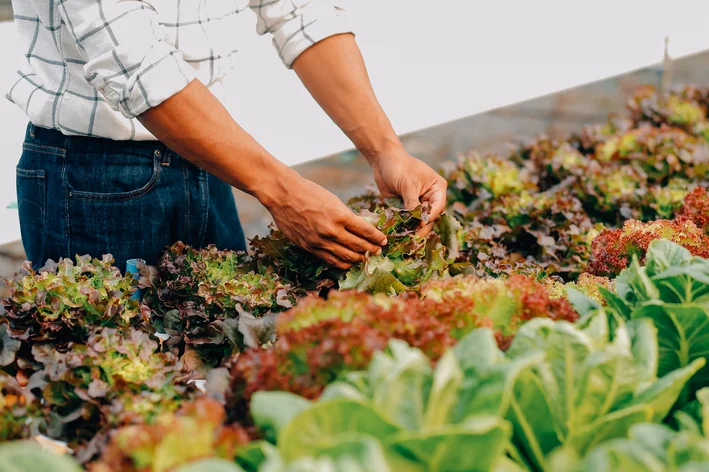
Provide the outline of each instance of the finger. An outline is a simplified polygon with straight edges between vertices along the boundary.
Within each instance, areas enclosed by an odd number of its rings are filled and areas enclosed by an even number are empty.
[[[418,230],[417,234],[422,237],[426,236],[432,231],[434,226],[433,223],[426,224],[428,225],[423,226]]]
[[[365,254],[356,252],[344,246],[337,242],[331,241],[333,242],[327,242],[325,246],[322,249],[332,254],[336,258],[341,261],[352,264],[353,263],[357,263],[363,261],[365,258]]]
[[[342,246],[360,254],[364,254],[368,253],[373,255],[377,255],[382,252],[382,247],[377,244],[373,244],[366,240],[350,232],[346,232],[338,237],[337,242]]]
[[[428,201],[431,207],[430,216],[431,221],[436,220],[442,213],[445,209],[446,203],[446,190],[447,184],[443,183],[436,183],[431,188],[424,196],[424,199]]]
[[[376,246],[383,246],[387,244],[387,239],[384,234],[371,224],[360,217],[353,214],[350,214],[344,223],[345,228],[352,234],[361,238]]]
[[[322,260],[331,266],[335,267],[342,270],[346,270],[350,268],[353,264],[341,260],[335,257],[332,253],[322,249],[315,249],[311,251],[314,255]]]
[[[401,196],[403,200],[404,204],[404,208],[407,210],[412,210],[421,205],[418,192],[412,190],[408,190],[403,192]]]

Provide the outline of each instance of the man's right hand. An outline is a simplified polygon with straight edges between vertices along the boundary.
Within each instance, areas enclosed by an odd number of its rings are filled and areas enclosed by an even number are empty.
[[[290,175],[279,180],[279,184],[270,186],[259,198],[272,215],[278,227],[289,240],[333,266],[342,269],[348,269],[353,264],[364,260],[366,253],[377,254],[386,243],[386,236],[372,225],[356,215],[337,197],[318,185],[302,177],[293,171]]]
[[[141,123],[159,139],[182,156],[216,176],[255,197],[269,210],[279,228],[288,239],[332,265],[344,269],[364,259],[366,253],[376,254],[386,242],[386,236],[347,208],[336,196],[310,181],[274,158],[247,133],[237,125],[222,105],[201,82],[195,80],[177,94],[139,116]]]

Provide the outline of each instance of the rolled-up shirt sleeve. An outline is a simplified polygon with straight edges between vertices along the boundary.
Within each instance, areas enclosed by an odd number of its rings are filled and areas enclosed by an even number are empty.
[[[181,52],[166,42],[163,30],[158,21],[158,15],[150,2],[138,0],[64,0],[60,5],[60,13],[79,49],[85,56],[84,74],[88,82],[98,90],[111,106],[129,118],[133,118],[158,105],[180,91],[195,79],[195,71],[183,58]]]
[[[314,44],[328,37],[339,34],[352,32],[346,11],[341,0],[250,0],[249,5],[258,17],[257,26],[257,32],[262,35],[268,33],[273,34],[273,44],[286,67],[291,68],[293,63],[301,53]]]

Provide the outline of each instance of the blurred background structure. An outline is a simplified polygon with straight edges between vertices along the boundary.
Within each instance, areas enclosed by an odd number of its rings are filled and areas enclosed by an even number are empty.
[[[11,0],[0,0],[0,21],[6,21],[12,19],[12,13]]]

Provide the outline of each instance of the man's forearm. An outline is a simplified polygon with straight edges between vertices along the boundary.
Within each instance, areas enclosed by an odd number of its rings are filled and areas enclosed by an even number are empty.
[[[272,156],[234,121],[226,110],[204,85],[195,80],[184,89],[169,99],[139,116],[140,121],[159,139],[182,156],[228,183],[253,195],[269,210],[280,230],[292,241],[335,267],[346,269],[356,262],[362,261],[367,253],[377,253],[386,242],[386,236],[363,219],[358,217],[333,194],[305,179]]]
[[[142,124],[161,141],[180,155],[232,185],[254,196],[265,204],[286,194],[290,178],[296,178],[297,174],[272,156],[231,118],[230,114],[209,90],[199,80],[194,80],[184,89],[158,106],[147,111],[138,117]]]
[[[344,34],[327,38],[305,50],[293,63],[293,67],[306,87],[320,105],[347,135],[372,166],[375,181],[382,195],[386,197],[401,197],[404,207],[412,209],[421,204],[430,207],[431,222],[422,228],[422,235],[432,230],[433,221],[444,211],[446,204],[446,181],[426,164],[407,153],[394,131],[392,126],[374,94],[361,53],[352,34]]]
[[[301,54],[293,64],[293,68],[305,86],[320,105],[351,140],[364,156],[371,162],[394,149],[401,148],[401,144],[390,122],[376,98],[361,54],[352,34],[343,34],[330,37],[312,46]]]

